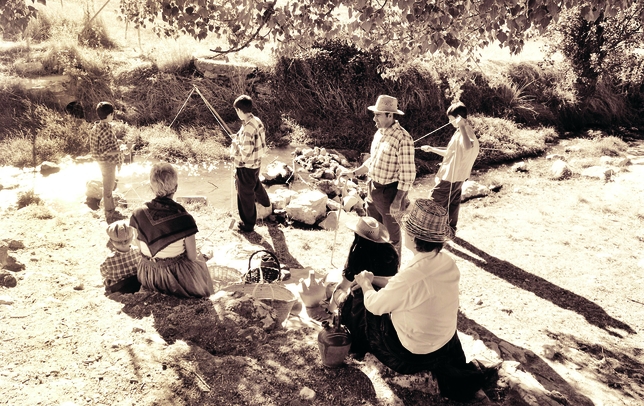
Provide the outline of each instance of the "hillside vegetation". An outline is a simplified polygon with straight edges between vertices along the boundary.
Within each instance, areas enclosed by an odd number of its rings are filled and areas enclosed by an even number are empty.
[[[540,62],[531,61],[477,64],[470,54],[460,58],[429,55],[400,65],[377,50],[365,52],[340,39],[320,41],[310,49],[282,55],[241,52],[230,56],[231,62],[250,62],[258,66],[251,74],[235,78],[208,78],[195,68],[195,57],[211,57],[212,44],[181,38],[162,40],[144,28],[133,30],[119,20],[116,5],[109,5],[99,13],[90,3],[69,1],[45,6],[22,33],[14,34],[0,51],[3,103],[0,118],[2,148],[0,165],[35,166],[46,160],[56,161],[64,155],[78,156],[88,154],[87,134],[95,118],[94,107],[99,101],[108,100],[116,106],[117,136],[135,144],[135,149],[163,159],[185,161],[225,160],[227,139],[211,113],[196,94],[187,99],[195,85],[234,131],[239,125],[231,102],[243,92],[254,97],[257,114],[267,126],[269,143],[280,146],[293,140],[322,146],[367,152],[375,129],[368,109],[380,93],[396,96],[405,115],[400,117],[401,124],[417,139],[446,123],[445,109],[456,99],[465,102],[474,118],[483,149],[477,165],[486,165],[542,154],[546,144],[562,136],[580,135],[593,128],[615,136],[637,135],[643,116],[642,58],[637,55],[610,74],[594,75],[592,82],[584,78],[579,59],[569,48],[578,34],[569,32],[550,50],[566,49],[571,58],[550,58]],[[73,119],[53,93],[25,91],[25,79],[60,74],[69,79],[66,92],[74,98],[84,117]],[[453,131],[448,126],[419,142],[444,146]],[[418,151],[419,160],[434,160],[438,157]]]

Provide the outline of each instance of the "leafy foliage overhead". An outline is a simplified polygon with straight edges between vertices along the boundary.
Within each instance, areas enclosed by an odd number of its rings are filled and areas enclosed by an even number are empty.
[[[363,49],[386,46],[401,57],[438,52],[450,53],[488,45],[496,41],[513,52],[521,51],[525,34],[529,30],[542,33],[551,22],[557,21],[562,10],[581,5],[583,17],[592,22],[602,14],[613,16],[639,0],[596,0],[591,2],[583,0],[436,0],[428,1],[406,0],[225,0],[121,0],[121,10],[126,19],[138,26],[153,24],[160,34],[169,35],[184,33],[201,40],[211,37],[225,40],[227,47],[218,47],[212,51],[223,53],[233,52],[251,46],[262,49],[272,40],[281,48],[305,47],[317,40],[342,38]],[[638,17],[644,20],[644,13]]]
[[[3,37],[7,33],[11,34],[17,31],[22,31],[27,26],[29,19],[35,16],[37,12],[37,9],[28,3],[36,4],[36,0],[0,0],[0,33]],[[37,3],[46,4],[46,0],[37,0]]]

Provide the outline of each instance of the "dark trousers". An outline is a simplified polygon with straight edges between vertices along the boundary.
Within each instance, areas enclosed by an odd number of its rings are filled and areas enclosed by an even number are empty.
[[[429,199],[433,200],[438,204],[445,208],[448,212],[449,218],[449,224],[454,231],[456,231],[460,207],[463,182],[451,182],[444,180],[439,181],[429,193]]]
[[[398,188],[398,182],[394,182],[386,185],[382,185],[370,180],[368,194],[366,201],[367,205],[367,214],[374,218],[385,226],[389,234],[390,243],[395,247],[400,259],[401,253],[401,233],[399,225],[390,213],[390,207],[397,194]]]
[[[241,167],[236,169],[237,204],[240,218],[243,223],[245,228],[252,229],[256,223],[257,215],[255,201],[266,207],[270,206],[270,199],[263,185],[259,180],[260,168],[254,169]]]
[[[382,363],[396,372],[403,374],[412,374],[424,371],[431,371],[437,382],[442,395],[451,399],[463,401],[471,399],[478,390],[483,386],[484,374],[471,362],[467,363],[461,343],[456,332],[452,338],[441,348],[433,352],[425,354],[413,354],[401,344],[389,314],[377,316],[369,312],[364,305],[364,297],[361,289],[358,289],[348,296],[341,309],[341,322],[350,330],[352,342],[350,351],[362,356],[369,351]]]

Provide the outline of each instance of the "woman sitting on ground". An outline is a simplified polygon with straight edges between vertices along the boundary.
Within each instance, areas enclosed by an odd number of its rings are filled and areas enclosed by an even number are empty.
[[[137,271],[137,276],[143,287],[147,289],[181,297],[207,297],[214,293],[213,283],[205,261],[197,258],[195,235],[198,229],[193,217],[179,204],[172,200],[178,185],[178,175],[173,166],[167,163],[158,163],[152,166],[150,174],[150,185],[157,198],[134,210],[129,224],[137,230],[137,242],[142,255]]]
[[[473,363],[467,363],[457,332],[457,315],[459,304],[459,285],[460,273],[453,259],[441,250],[444,243],[452,237],[446,210],[429,199],[418,199],[410,210],[399,221],[403,230],[403,246],[412,251],[414,257],[401,271],[391,278],[375,278],[371,272],[363,271],[355,276],[355,282],[360,288],[353,291],[352,300],[347,300],[341,308],[341,321],[350,330],[352,338],[351,351],[360,357],[369,351],[385,365],[399,373],[410,374],[430,370],[437,380],[442,395],[457,400],[463,400],[471,397],[482,387],[483,374]],[[372,284],[382,287],[377,292]]]
[[[337,285],[329,302],[328,309],[331,313],[336,310],[338,304],[345,299],[356,275],[365,270],[369,271],[377,278],[394,276],[398,271],[399,259],[398,254],[394,247],[389,241],[389,236],[385,227],[374,218],[366,216],[367,217],[359,217],[354,221],[347,222],[346,226],[354,232],[355,237],[349,251],[343,274],[342,281]]]

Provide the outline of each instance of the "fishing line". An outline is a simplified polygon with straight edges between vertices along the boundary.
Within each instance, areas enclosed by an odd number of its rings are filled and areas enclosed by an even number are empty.
[[[451,124],[450,121],[442,126],[434,130],[429,133],[424,135],[413,141],[414,143],[434,133]]]

